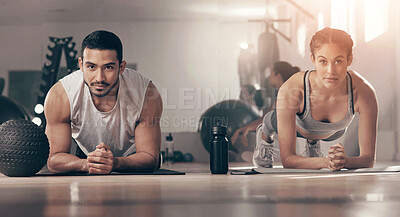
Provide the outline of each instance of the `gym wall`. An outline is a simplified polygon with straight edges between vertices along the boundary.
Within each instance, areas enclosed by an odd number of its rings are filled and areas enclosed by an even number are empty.
[[[64,37],[73,36],[79,51],[81,39],[90,32],[97,29],[105,29],[113,31],[120,36],[124,44],[124,53],[126,61],[137,63],[139,71],[151,79],[163,95],[165,109],[162,117],[171,121],[162,128],[163,132],[195,132],[197,128],[197,118],[210,106],[223,99],[239,99],[239,83],[237,69],[237,60],[239,53],[239,42],[246,41],[254,44],[258,36],[263,30],[259,24],[250,24],[245,20],[166,20],[91,22],[67,22],[9,25],[0,25],[0,45],[4,51],[0,53],[0,77],[6,77],[6,87],[3,95],[10,95],[9,72],[19,70],[41,70],[47,52],[48,36]],[[388,31],[372,41],[364,42],[364,15],[360,12],[355,38],[357,42],[354,52],[355,60],[350,68],[358,71],[368,79],[376,89],[379,101],[379,126],[377,154],[378,159],[392,160],[397,138],[399,123],[397,114],[400,100],[399,76],[400,66],[400,20],[399,16],[400,12],[399,1],[391,1],[392,6],[388,12],[390,18]],[[302,69],[313,68],[309,56],[308,44],[305,47],[305,56],[301,56],[297,51],[298,43],[295,36],[297,24],[293,23],[291,32],[294,40],[289,43],[278,37],[281,59],[298,66]],[[306,42],[318,28],[317,19],[311,20],[303,17],[292,7],[287,7],[285,14],[294,16],[294,21],[306,25],[307,29]],[[316,14],[321,10],[326,14],[325,24],[330,25],[329,11],[322,1],[313,1],[303,6]],[[207,90],[211,91],[215,96],[207,98]]]

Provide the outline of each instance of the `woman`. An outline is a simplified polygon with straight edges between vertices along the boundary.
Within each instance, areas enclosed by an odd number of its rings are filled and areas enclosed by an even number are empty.
[[[371,84],[355,71],[347,70],[353,60],[352,48],[353,42],[350,36],[345,31],[330,28],[326,28],[315,33],[310,42],[311,59],[316,69],[297,73],[281,86],[278,94],[276,111],[271,111],[264,116],[263,123],[257,129],[257,143],[252,162],[258,167],[271,167],[273,162],[273,154],[271,150],[273,146],[274,134],[278,134],[282,164],[286,168],[293,168],[316,169],[328,168],[333,171],[345,168],[351,168],[373,167],[375,159],[375,149],[376,143],[378,106],[375,92]],[[320,151],[320,140],[327,141],[332,141],[342,137],[357,111],[359,115],[359,141],[360,155],[356,157],[347,157],[343,145],[339,143],[330,147],[327,156],[323,157]],[[305,157],[296,155],[296,137],[301,137],[307,140]]]

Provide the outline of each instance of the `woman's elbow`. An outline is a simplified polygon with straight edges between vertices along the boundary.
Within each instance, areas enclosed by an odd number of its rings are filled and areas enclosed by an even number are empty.
[[[360,156],[360,158],[361,162],[357,164],[360,166],[355,166],[355,168],[373,168],[375,164],[375,157],[373,156]]]
[[[290,169],[294,168],[294,166],[291,162],[290,157],[292,156],[288,155],[290,156],[281,156],[281,162],[283,167],[286,168]]]
[[[369,159],[367,167],[369,168],[373,168],[375,164],[376,159],[374,158],[376,157],[370,157],[370,159]]]

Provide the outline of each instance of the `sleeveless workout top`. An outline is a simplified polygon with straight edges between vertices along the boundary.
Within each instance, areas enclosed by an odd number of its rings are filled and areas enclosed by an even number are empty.
[[[350,74],[347,71],[348,94],[347,92],[348,98],[348,110],[347,114],[344,119],[338,122],[332,123],[317,121],[313,119],[311,114],[310,99],[310,86],[309,79],[310,71],[306,71],[304,77],[304,104],[305,108],[304,108],[302,113],[296,115],[296,125],[306,132],[307,132],[313,135],[317,135],[321,136],[326,135],[331,135],[337,132],[342,130],[346,130],[352,121],[354,117],[353,90],[352,92],[352,82]]]
[[[131,69],[125,69],[123,73],[119,75],[119,87],[116,104],[113,109],[107,112],[100,112],[95,106],[92,100],[91,94],[88,87],[84,82],[83,77],[83,72],[79,70],[72,73],[66,76],[60,80],[68,96],[71,114],[70,118],[71,122],[72,137],[74,138],[80,148],[86,155],[95,150],[97,145],[102,142],[109,146],[115,157],[127,156],[136,152],[135,139],[135,129],[141,113],[147,88],[150,81],[137,72]]]

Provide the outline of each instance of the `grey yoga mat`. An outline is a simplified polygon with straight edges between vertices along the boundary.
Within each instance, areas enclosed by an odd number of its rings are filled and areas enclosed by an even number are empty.
[[[398,166],[392,166],[377,168],[366,168],[351,170],[343,169],[339,171],[331,171],[327,169],[318,170],[308,169],[297,169],[275,168],[256,168],[245,170],[232,170],[231,173],[233,175],[239,175],[262,174],[294,174],[292,173],[299,174],[325,174],[348,173],[386,173],[390,172],[393,173],[400,172],[400,165],[396,165]]]

